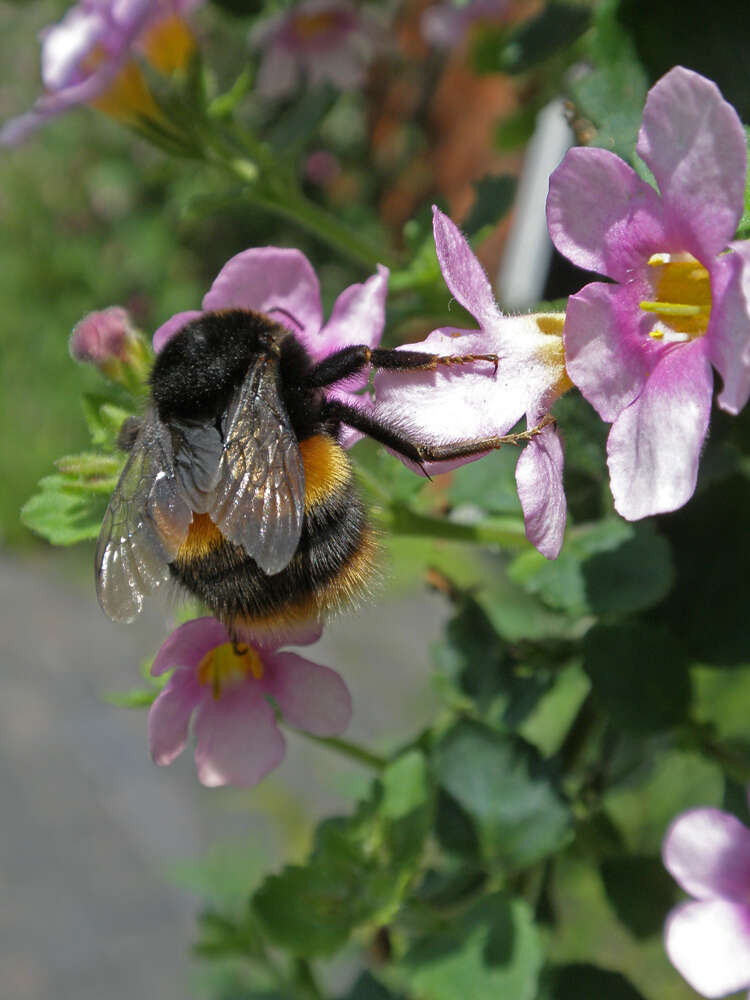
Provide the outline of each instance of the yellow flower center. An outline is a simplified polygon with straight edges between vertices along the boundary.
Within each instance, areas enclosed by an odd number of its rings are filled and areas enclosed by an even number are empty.
[[[656,315],[656,323],[648,335],[654,339],[669,342],[685,342],[704,335],[709,321],[712,301],[709,272],[690,254],[677,254],[657,253],[648,260],[649,266],[655,269],[654,283],[655,299],[651,301],[640,301],[640,309]]]
[[[111,117],[120,120],[131,121],[140,116],[151,118],[159,118],[159,112],[141,70],[135,61],[129,59],[115,77],[107,89],[91,102],[92,106]],[[81,67],[92,72],[96,69],[105,57],[105,53],[97,47],[90,54]]]
[[[184,68],[187,64],[195,48],[195,40],[185,22],[175,15],[171,15],[162,19],[152,26],[144,35],[141,43],[148,62],[162,74],[167,75]]]
[[[294,19],[294,28],[296,33],[302,38],[306,40],[314,39],[316,37],[325,34],[334,28],[336,24],[337,17],[335,12],[321,12],[313,14],[298,14]]]
[[[159,119],[161,115],[142,72],[136,61],[132,59],[127,61],[110,85],[101,95],[91,102],[93,107],[118,120],[133,121],[140,117]],[[186,24],[175,15],[169,15],[156,23],[145,32],[140,41],[145,59],[160,73],[167,75],[185,67],[195,47],[194,39]],[[105,57],[104,51],[98,46],[88,56],[82,65],[83,69],[89,72],[96,70]]]
[[[222,684],[251,676],[257,680],[263,677],[263,665],[257,652],[245,644],[225,643],[209,651],[201,660],[198,666],[198,679],[200,684],[212,686],[215,699],[220,696]]]

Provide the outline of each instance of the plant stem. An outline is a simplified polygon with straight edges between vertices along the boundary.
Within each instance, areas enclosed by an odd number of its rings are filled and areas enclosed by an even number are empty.
[[[418,513],[407,507],[394,504],[374,512],[381,525],[393,534],[420,537],[427,537],[480,544],[497,544],[507,548],[520,549],[528,547],[529,543],[526,537],[523,523],[520,519],[512,516],[488,518],[474,524],[466,524]]]
[[[388,760],[384,757],[376,754],[350,741],[335,737],[319,737],[303,730],[294,731],[311,741],[324,746],[350,759],[367,766],[377,771],[381,771],[388,765]]]
[[[310,962],[306,959],[297,956],[294,963],[295,969],[295,984],[301,988],[303,993],[311,998],[311,1000],[323,1000],[324,995],[319,986],[314,975]]]

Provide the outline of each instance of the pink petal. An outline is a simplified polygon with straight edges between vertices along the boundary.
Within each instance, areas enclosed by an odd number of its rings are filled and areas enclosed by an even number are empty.
[[[736,902],[750,902],[750,831],[732,815],[714,808],[696,808],[680,815],[674,821],[666,834],[663,846],[663,858],[665,866],[686,892],[700,899],[718,896]]]
[[[206,654],[212,649],[229,641],[229,636],[225,627],[215,618],[208,616],[188,621],[177,628],[161,646],[154,660],[151,670],[152,676],[158,676],[175,667],[188,667],[195,669]]]
[[[713,301],[709,326],[706,335],[710,360],[722,376],[723,388],[718,398],[719,405],[728,412],[736,415],[746,404],[750,395],[750,244],[746,240],[730,244],[733,252],[717,258],[712,269],[712,295]]]
[[[388,286],[389,269],[379,264],[376,274],[363,283],[349,286],[337,298],[329,320],[317,336],[305,338],[305,345],[315,360],[319,360],[345,347],[362,344],[375,348],[380,342],[385,322],[385,308]],[[360,384],[365,384],[367,380],[366,374]]]
[[[323,631],[323,625],[317,621],[310,620],[287,625],[286,627],[274,630],[272,634],[265,632],[257,632],[249,628],[241,630],[241,634],[253,648],[272,652],[283,646],[304,646],[312,644],[319,640]]]
[[[434,371],[414,372],[380,371],[374,375],[376,402],[374,410],[376,416],[400,428],[412,438],[432,443],[444,443],[468,441],[507,433],[527,410],[536,391],[533,366],[519,364],[519,357],[500,357],[496,375],[490,362],[476,362],[459,366],[440,366]],[[496,341],[483,331],[434,330],[423,342],[403,345],[404,349],[445,356],[481,353],[496,353]],[[512,324],[521,320],[508,318],[505,322]],[[523,346],[520,332],[519,355]]]
[[[489,281],[483,269],[466,240],[454,223],[435,206],[433,206],[433,228],[437,255],[445,282],[451,292],[460,304],[474,316],[481,325],[488,325],[498,320],[499,313]]]
[[[273,710],[264,697],[256,681],[249,682],[224,691],[218,699],[209,696],[204,699],[196,714],[194,727],[197,739],[195,758],[199,780],[206,786],[212,787],[230,784],[242,787],[252,787],[283,760],[285,753],[285,741],[276,724]]]
[[[576,148],[569,150],[561,164],[550,177],[547,210],[548,229],[553,242],[560,252],[579,267],[599,272],[619,281],[629,281],[631,269],[643,265],[654,252],[669,250],[662,222],[662,207],[656,192],[636,174],[634,170],[612,152],[596,148]]]
[[[170,339],[191,321],[198,318],[204,314],[200,311],[192,310],[190,311],[184,311],[174,315],[157,329],[154,334],[152,343],[155,352],[159,353]]]
[[[291,652],[283,652],[263,658],[268,672],[262,682],[264,690],[276,699],[287,722],[295,727],[323,737],[340,735],[348,726],[352,710],[351,696],[341,677],[330,668],[316,664]]]
[[[168,765],[181,753],[186,744],[190,717],[203,696],[203,691],[192,668],[184,668],[176,671],[164,689],[153,702],[148,714],[148,737],[151,756],[157,765]]]
[[[556,559],[562,546],[566,522],[567,509],[562,476],[564,459],[561,437],[554,426],[549,426],[525,446],[516,466],[516,480],[519,499],[523,510],[527,539],[548,559]],[[529,417],[528,424],[534,426],[533,419]]]
[[[608,460],[611,487],[617,511],[626,519],[632,520],[677,509],[687,502],[694,492],[701,448],[708,428],[712,395],[712,370],[706,356],[706,347],[702,338],[689,344],[678,345],[665,351],[637,399],[621,413],[612,427],[608,441]]]
[[[566,368],[571,379],[604,420],[613,421],[623,409],[631,403],[642,389],[650,367],[652,347],[647,332],[653,324],[652,317],[640,311],[629,289],[600,283],[592,283],[568,299],[565,322],[565,346]]]
[[[735,109],[723,99],[717,85],[692,71],[678,66],[671,70],[650,89],[647,99],[636,151],[652,171],[661,191],[667,223],[671,232],[682,244],[682,249],[688,250],[705,263],[721,251],[734,234],[743,209],[747,156],[744,130]]]
[[[693,988],[704,996],[711,998],[722,997],[750,985],[750,907],[721,900],[682,903],[670,913],[665,928],[665,948],[670,961]]]
[[[216,310],[233,308],[250,309],[268,314],[276,321],[304,338],[312,339],[319,333],[322,321],[320,294],[318,279],[309,261],[299,250],[274,247],[251,248],[234,256],[223,267],[203,300],[203,310]]]

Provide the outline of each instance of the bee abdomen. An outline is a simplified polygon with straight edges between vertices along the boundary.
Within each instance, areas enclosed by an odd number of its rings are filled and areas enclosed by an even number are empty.
[[[377,549],[376,537],[368,524],[364,506],[355,489],[351,465],[345,453],[332,438],[321,434],[302,441],[299,445],[305,467],[306,490],[304,519],[299,545],[289,565],[272,577],[264,573],[242,548],[226,541],[212,522],[206,523],[196,516],[187,540],[170,567],[173,576],[207,605],[215,615],[228,624],[241,623],[263,628],[280,628],[298,620],[323,617],[354,602],[371,580]]]

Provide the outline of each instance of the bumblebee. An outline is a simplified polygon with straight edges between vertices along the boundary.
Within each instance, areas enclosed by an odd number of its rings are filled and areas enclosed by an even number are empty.
[[[120,432],[120,443],[129,455],[104,517],[95,557],[96,588],[102,609],[115,621],[132,621],[142,608],[143,598],[170,577],[201,600],[231,631],[244,626],[271,630],[308,618],[320,619],[355,600],[370,580],[377,544],[355,485],[351,462],[337,440],[343,423],[356,429],[416,463],[468,456],[500,445],[499,437],[438,447],[413,441],[402,431],[350,403],[327,397],[324,390],[369,367],[407,371],[431,370],[440,365],[485,360],[497,366],[496,355],[440,356],[351,345],[316,363],[293,332],[267,315],[247,310],[207,312],[186,324],[163,348],[152,367],[149,402],[143,418],[128,418]]]

